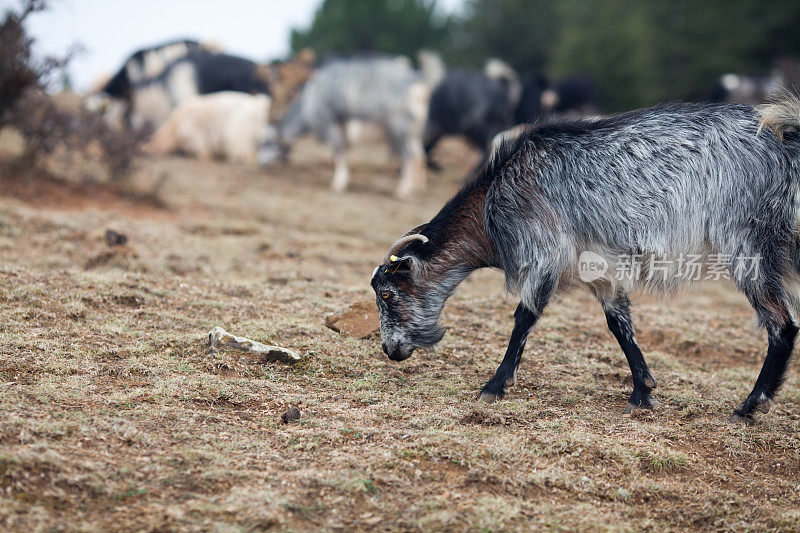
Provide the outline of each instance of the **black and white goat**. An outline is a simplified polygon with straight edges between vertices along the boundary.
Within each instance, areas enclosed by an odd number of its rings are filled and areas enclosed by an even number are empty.
[[[436,169],[440,168],[431,160],[431,152],[443,135],[462,135],[476,148],[482,152],[484,157],[488,154],[489,144],[494,135],[514,124],[515,110],[520,99],[521,86],[514,70],[503,62],[496,59],[490,59],[482,72],[455,69],[448,71],[431,96],[424,139],[424,145],[428,166]]]
[[[159,76],[139,82],[133,89],[131,124],[135,127],[149,126],[156,127],[164,122],[174,108],[183,101],[192,97],[224,91],[269,95],[269,88],[258,64],[250,60],[240,57],[204,49],[193,49],[167,66]]]
[[[188,98],[223,91],[232,91],[250,94],[269,94],[268,84],[258,64],[247,59],[219,52],[195,41],[182,40],[167,43],[138,51],[128,58],[118,72],[104,85],[99,94],[122,100],[127,107],[127,118],[130,125],[135,128],[147,127],[156,128],[165,121],[174,108]],[[95,107],[94,100],[89,99]]]
[[[158,78],[173,62],[194,50],[202,49],[204,45],[197,41],[188,39],[181,39],[167,42],[138,50],[128,57],[114,75],[106,79],[92,91],[86,100],[86,107],[93,111],[102,111],[106,114],[108,122],[118,127],[119,122],[130,123],[136,88],[147,81]]]
[[[755,412],[767,412],[783,380],[798,331],[798,281],[800,271],[800,99],[793,96],[759,109],[737,104],[669,104],[592,121],[578,121],[532,127],[502,147],[431,221],[397,240],[371,278],[379,308],[382,345],[391,360],[406,360],[416,348],[434,346],[445,334],[438,322],[445,301],[473,270],[490,266],[504,271],[508,288],[521,297],[506,355],[495,374],[482,389],[481,400],[498,400],[513,381],[528,334],[556,291],[582,283],[596,296],[631,368],[634,386],[625,411],[652,407],[650,395],[656,384],[635,339],[627,292],[640,286],[667,290],[694,278],[681,274],[679,258],[689,255],[720,261],[738,288],[746,295],[767,332],[769,343],[765,363],[750,395],[734,410],[731,421],[751,423]],[[581,276],[581,255],[588,253],[611,267],[595,276]],[[625,263],[637,257],[641,272],[625,274]],[[671,258],[670,268],[653,267],[650,258]],[[755,273],[751,268],[754,257],[759,261]]]
[[[176,60],[187,55],[190,51],[202,49],[203,45],[195,40],[183,39],[166,42],[138,50],[129,56],[120,68],[103,86],[99,91],[108,96],[129,101],[136,86],[141,83],[157,77],[163,73],[166,68]]]

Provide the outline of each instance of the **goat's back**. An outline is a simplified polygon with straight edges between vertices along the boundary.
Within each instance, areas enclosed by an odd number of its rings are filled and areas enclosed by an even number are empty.
[[[378,120],[386,120],[404,106],[414,85],[420,82],[420,77],[405,58],[374,58],[370,59],[341,60],[330,63],[315,73],[307,83],[301,95],[303,112],[307,119],[312,119],[316,115],[322,115],[327,119],[338,120],[340,116],[345,119]]]
[[[793,239],[800,220],[798,204],[800,173],[800,136],[795,132],[787,133],[782,143],[772,131],[758,132],[758,117],[750,106],[723,104],[669,104],[598,120],[545,125],[526,131],[519,139],[500,149],[489,169],[491,183],[487,200],[488,221],[499,231],[542,232],[548,224],[576,249],[595,246],[621,253],[701,253],[710,249],[731,253],[758,246],[758,240]]]

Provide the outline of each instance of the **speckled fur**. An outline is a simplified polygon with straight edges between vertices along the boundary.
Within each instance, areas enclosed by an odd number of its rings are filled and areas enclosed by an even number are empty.
[[[759,115],[751,106],[725,104],[678,104],[661,105],[599,120],[551,124],[534,127],[499,148],[477,174],[420,232],[429,238],[429,243],[412,243],[398,255],[404,267],[402,285],[414,284],[420,297],[406,297],[395,277],[378,274],[372,280],[377,291],[393,291],[412,318],[381,328],[393,341],[388,347],[407,358],[415,347],[431,345],[443,302],[472,270],[486,265],[504,270],[509,291],[519,295],[521,308],[532,315],[521,314],[513,335],[522,342],[554,292],[580,282],[576,275],[578,254],[588,249],[609,257],[628,254],[665,255],[716,253],[730,255],[732,267],[741,257],[761,257],[760,274],[757,279],[732,273],[733,280],[752,303],[761,324],[767,327],[770,344],[766,363],[752,392],[734,415],[747,421],[775,395],[787,368],[797,330],[795,315],[798,305],[794,286],[800,264],[798,225],[800,221],[800,135],[783,121],[779,136],[767,127],[758,133]],[[623,284],[609,276],[590,287],[602,303],[610,325],[632,365],[636,388],[655,382],[641,359],[639,364],[626,298],[629,289],[672,290],[681,283],[678,277],[656,276]],[[504,362],[496,377],[497,384],[517,368]],[[642,402],[648,403],[650,386],[646,389]],[[504,389],[494,389],[492,395],[501,397]],[[509,347],[509,353],[519,350],[519,343]],[[796,105],[795,100],[786,100],[786,107]]]

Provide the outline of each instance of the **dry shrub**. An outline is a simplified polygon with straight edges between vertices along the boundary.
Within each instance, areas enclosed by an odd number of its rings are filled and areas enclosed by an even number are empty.
[[[0,26],[0,127],[10,126],[21,134],[25,142],[23,161],[25,167],[83,181],[102,179],[117,182],[124,181],[128,176],[143,139],[143,134],[113,129],[104,119],[101,113],[87,110],[81,105],[64,105],[46,91],[54,78],[60,74],[80,49],[74,48],[61,58],[48,57],[40,61],[34,59],[31,48],[34,40],[25,32],[24,21],[29,15],[47,9],[48,0],[26,0],[19,12],[7,11]]]
[[[38,91],[28,91],[10,112],[10,124],[20,132],[25,140],[25,157],[38,167],[58,176],[94,180],[105,178],[114,182],[124,181],[132,168],[134,159],[139,152],[143,137],[142,133],[129,130],[118,130],[110,127],[99,112],[82,109],[65,109],[58,105],[53,97]]]

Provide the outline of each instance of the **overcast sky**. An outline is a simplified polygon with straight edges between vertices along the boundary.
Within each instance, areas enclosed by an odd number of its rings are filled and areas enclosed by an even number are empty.
[[[50,11],[30,16],[27,27],[37,42],[37,53],[61,54],[73,43],[80,42],[87,50],[70,65],[70,73],[74,87],[78,90],[86,90],[98,74],[114,72],[129,54],[139,48],[171,39],[186,37],[219,42],[228,52],[260,61],[283,57],[288,53],[290,28],[308,26],[321,0],[54,0]],[[439,0],[438,4],[443,11],[448,12],[461,5],[464,0]],[[20,0],[0,0],[0,11],[20,5]]]

